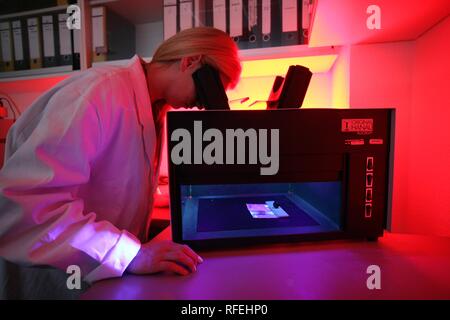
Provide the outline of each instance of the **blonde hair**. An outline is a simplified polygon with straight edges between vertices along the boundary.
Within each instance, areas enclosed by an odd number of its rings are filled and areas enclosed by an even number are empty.
[[[241,64],[238,55],[238,49],[234,41],[230,38],[228,34],[220,30],[210,27],[197,27],[184,30],[180,32],[163,42],[156,51],[151,62],[170,63],[185,57],[200,55],[202,56],[201,63],[210,65],[216,68],[228,81],[230,88],[234,88],[238,83],[241,71]]]

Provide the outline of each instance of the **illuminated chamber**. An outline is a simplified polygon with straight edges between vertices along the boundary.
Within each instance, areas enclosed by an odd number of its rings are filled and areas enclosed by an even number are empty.
[[[342,215],[341,211],[342,191],[341,181],[326,181],[324,182],[277,183],[241,184],[181,185],[182,234],[184,240],[202,240],[222,238],[234,238],[285,235],[292,235],[338,231],[342,230]],[[248,208],[260,208],[265,207],[266,214],[262,218]],[[276,216],[281,210],[284,214]]]

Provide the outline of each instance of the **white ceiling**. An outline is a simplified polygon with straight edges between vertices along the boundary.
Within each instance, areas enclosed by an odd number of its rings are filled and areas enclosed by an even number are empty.
[[[450,0],[316,0],[317,4],[310,39],[310,46],[321,46],[368,43],[398,41],[415,39],[450,14]],[[370,5],[376,5],[380,7],[381,19],[381,30],[369,30],[366,25],[366,20],[370,15],[366,11]]]

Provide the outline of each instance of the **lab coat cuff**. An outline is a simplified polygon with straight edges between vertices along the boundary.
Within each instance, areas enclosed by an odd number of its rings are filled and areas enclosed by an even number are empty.
[[[140,241],[132,234],[124,230],[121,234],[116,244],[107,254],[99,266],[85,277],[84,280],[91,283],[103,279],[116,277],[120,277],[137,254],[140,249],[141,245]]]

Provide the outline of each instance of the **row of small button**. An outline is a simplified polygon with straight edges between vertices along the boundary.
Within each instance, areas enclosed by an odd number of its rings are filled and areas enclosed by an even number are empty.
[[[374,161],[374,157],[367,157],[366,160],[366,168],[365,187],[366,185],[365,194],[365,209],[364,207],[365,214],[365,218],[371,218],[372,216],[372,212],[373,190],[373,186],[374,182],[373,179]]]

